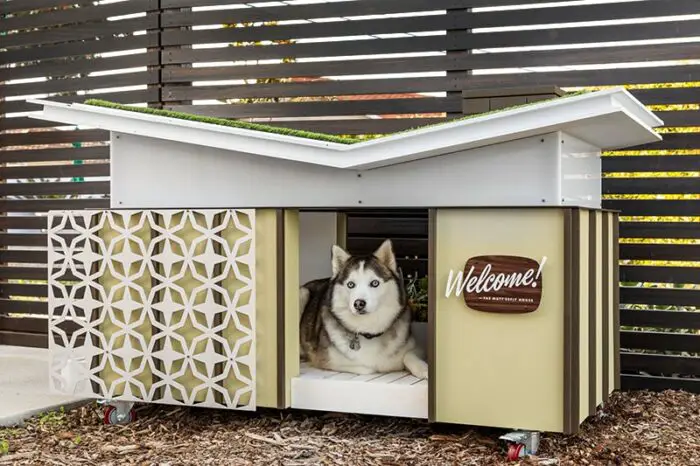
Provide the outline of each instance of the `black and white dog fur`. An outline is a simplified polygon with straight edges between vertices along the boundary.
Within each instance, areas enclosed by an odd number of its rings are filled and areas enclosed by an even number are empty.
[[[301,356],[314,367],[333,371],[366,374],[390,372],[406,369],[417,378],[428,378],[428,366],[421,356],[415,340],[411,333],[411,313],[408,307],[404,285],[399,275],[391,241],[387,239],[372,255],[352,256],[342,248],[336,245],[332,247],[332,277],[307,282],[300,290],[300,342]]]

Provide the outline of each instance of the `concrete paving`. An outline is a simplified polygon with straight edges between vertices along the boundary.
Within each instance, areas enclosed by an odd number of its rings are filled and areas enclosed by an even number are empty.
[[[57,409],[62,406],[68,408],[87,401],[80,398],[51,394],[49,392],[48,363],[48,351],[44,349],[4,346],[0,346],[0,427],[4,427],[21,425],[26,419],[36,414]]]

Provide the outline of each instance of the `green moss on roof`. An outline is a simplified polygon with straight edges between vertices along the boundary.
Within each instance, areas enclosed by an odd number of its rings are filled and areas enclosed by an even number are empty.
[[[330,142],[344,144],[353,144],[366,140],[360,137],[346,136],[342,137],[329,134],[298,130],[216,117],[210,117],[166,110],[126,105],[98,99],[87,99],[84,104],[137,112],[204,123],[252,130]],[[426,128],[452,123],[456,121],[467,120],[512,110],[518,108],[537,105],[554,100],[560,100],[594,91],[583,90],[566,94],[562,96],[530,103],[522,104],[477,114],[472,114],[453,119],[406,129],[398,132],[370,137],[375,138],[413,131]]]
[[[328,134],[297,130],[228,119],[215,117],[210,117],[166,110],[134,106],[115,103],[98,99],[88,99],[83,103],[90,105],[136,112],[179,119],[223,126],[245,129],[317,140],[336,143],[347,144],[351,144],[360,141],[352,138],[345,138]]]

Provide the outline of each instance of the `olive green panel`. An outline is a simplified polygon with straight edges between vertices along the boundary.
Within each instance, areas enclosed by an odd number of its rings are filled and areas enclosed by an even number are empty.
[[[299,302],[299,212],[295,210],[285,210],[284,221],[285,219],[284,256],[285,278],[284,290],[285,294],[285,304],[284,308],[285,318],[285,401],[286,407],[291,406],[291,379],[298,376],[300,371],[299,328],[300,313]]]
[[[557,432],[563,432],[564,408],[564,268],[565,264],[564,211],[557,209],[438,209],[436,217],[435,272],[437,288],[435,315],[435,414],[434,421],[440,422]],[[466,306],[461,296],[445,296],[445,288],[450,270],[462,271],[468,258],[485,254],[525,256],[538,261],[547,256],[543,274],[544,287],[540,307],[534,312],[526,314],[499,314],[475,311]]]
[[[277,310],[277,273],[278,253],[277,212],[273,209],[257,209],[255,226],[256,244],[256,407],[278,407],[277,393],[278,379],[277,354],[278,333]]]

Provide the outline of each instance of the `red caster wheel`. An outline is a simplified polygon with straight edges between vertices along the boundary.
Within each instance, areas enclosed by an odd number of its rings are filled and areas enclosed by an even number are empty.
[[[508,450],[507,459],[510,461],[515,461],[519,459],[523,453],[524,445],[520,444],[512,443],[509,446]]]
[[[136,414],[133,408],[129,410],[128,415],[124,416],[120,416],[120,414],[116,407],[112,406],[107,406],[104,411],[104,424],[106,425],[127,424],[136,420]]]

